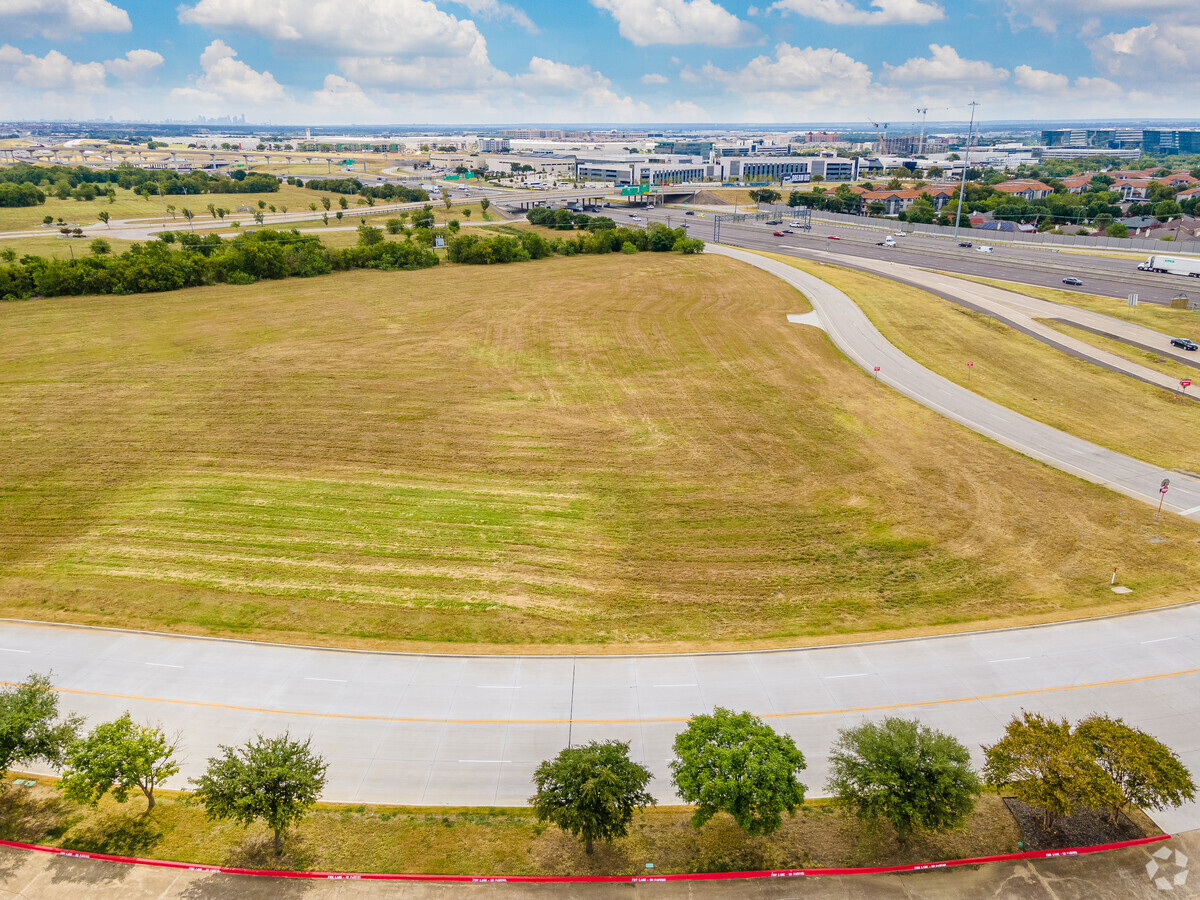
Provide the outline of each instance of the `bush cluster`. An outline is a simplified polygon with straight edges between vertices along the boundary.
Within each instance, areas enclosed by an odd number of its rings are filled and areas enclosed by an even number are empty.
[[[549,240],[531,232],[510,236],[483,237],[465,233],[452,238],[447,245],[448,259],[452,262],[470,264],[487,264],[517,262],[554,255],[601,254],[619,252],[677,252],[688,254],[703,252],[703,240],[688,238],[685,228],[671,229],[656,223],[648,229],[618,228],[611,219],[580,216],[589,230],[574,237]],[[563,209],[552,213],[569,212]]]
[[[225,241],[215,235],[167,232],[154,241],[136,244],[122,254],[93,256],[77,260],[57,260],[27,255],[11,266],[0,266],[0,299],[11,300],[40,296],[158,292],[218,283],[247,284],[263,279],[317,276],[336,270],[363,268],[406,270],[434,267],[439,262],[434,252],[410,242],[384,243],[333,250],[326,248],[318,238],[291,232],[264,230]]]
[[[161,192],[165,195],[239,193],[266,193],[279,191],[279,182],[274,176],[236,171],[229,177],[197,171],[186,174],[169,170],[150,170],[123,165],[107,170],[97,170],[82,166],[75,167],[57,166],[43,167],[23,163],[0,170],[0,206],[34,206],[43,203],[48,195],[52,194],[60,199],[74,199],[89,202],[106,193],[115,185],[147,196]]]
[[[292,177],[288,179],[288,183],[314,190],[343,194],[358,195],[370,199],[392,200],[403,202],[424,202],[430,200],[428,192],[422,189],[389,183],[380,184],[375,186],[366,186],[356,178],[313,179],[306,182],[301,179]]]

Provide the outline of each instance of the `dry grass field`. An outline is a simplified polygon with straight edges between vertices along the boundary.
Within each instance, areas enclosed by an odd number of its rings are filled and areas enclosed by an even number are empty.
[[[1178,310],[1155,304],[1143,303],[1135,307],[1128,307],[1126,300],[1080,292],[1034,286],[956,274],[955,277],[966,278],[1025,295],[1078,307],[1143,326],[1174,336],[1182,336],[1200,340],[1200,310]],[[1181,289],[1186,289],[1188,282],[1184,279],[1179,279],[1183,284]]]
[[[870,382],[815,329],[787,324],[785,314],[806,309],[804,298],[771,276],[722,258],[642,254],[553,259],[509,266],[451,267],[408,273],[358,271],[319,278],[122,297],[68,298],[0,305],[0,615],[349,646],[576,649],[779,645],[834,635],[893,635],[1122,609],[1107,582],[1115,564],[1141,606],[1193,599],[1200,527],[1170,517],[1157,525],[1149,508],[1011,453]]]
[[[1103,446],[1172,469],[1200,472],[1200,449],[1195,440],[1200,431],[1200,403],[1069,356],[980,313],[971,311],[921,290],[864,273],[782,257],[774,257],[813,273],[849,294],[896,347],[937,373],[966,387],[986,397],[1030,417]],[[1077,336],[1099,345],[1101,339],[1076,331]],[[968,375],[967,361],[976,363]]]

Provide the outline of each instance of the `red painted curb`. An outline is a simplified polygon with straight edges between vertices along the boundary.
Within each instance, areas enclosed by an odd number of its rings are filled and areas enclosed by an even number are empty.
[[[907,865],[863,868],[817,868],[690,874],[617,876],[498,876],[301,872],[245,869],[101,854],[0,840],[0,846],[47,853],[68,857],[220,874],[302,879],[490,883],[629,883],[767,878],[809,876],[882,874],[920,871],[1014,860],[1068,857],[1108,851],[1164,841],[1172,836],[1164,835],[1108,844],[1044,851],[1037,851]]]

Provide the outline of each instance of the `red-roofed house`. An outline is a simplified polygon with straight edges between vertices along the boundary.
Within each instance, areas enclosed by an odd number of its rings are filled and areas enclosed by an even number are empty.
[[[1094,176],[1090,174],[1082,174],[1065,177],[1060,180],[1069,193],[1079,194],[1089,189],[1091,185],[1091,181]]]
[[[1122,179],[1112,185],[1111,189],[1120,192],[1122,201],[1141,201],[1147,198],[1150,185],[1154,183],[1151,179]]]
[[[1159,183],[1171,187],[1183,187],[1200,184],[1200,181],[1187,172],[1178,172],[1164,177],[1155,179]]]
[[[994,185],[996,191],[1014,196],[1019,196],[1028,201],[1048,197],[1053,191],[1049,186],[1039,181],[1033,180],[1017,180]]]
[[[860,195],[865,205],[877,200],[885,204],[884,214],[889,215],[894,215],[901,211],[908,210],[916,200],[920,198],[922,192],[915,190],[883,190],[879,191],[865,191]]]

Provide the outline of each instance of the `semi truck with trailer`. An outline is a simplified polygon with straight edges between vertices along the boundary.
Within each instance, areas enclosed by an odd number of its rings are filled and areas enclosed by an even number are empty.
[[[1152,255],[1144,262],[1138,265],[1138,269],[1143,271],[1200,277],[1200,259],[1185,257],[1161,255]]]

